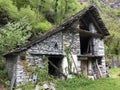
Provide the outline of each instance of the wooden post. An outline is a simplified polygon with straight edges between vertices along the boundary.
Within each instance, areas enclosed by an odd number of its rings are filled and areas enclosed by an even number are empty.
[[[115,64],[114,63],[114,57],[112,56],[111,68],[114,68]]]
[[[48,62],[59,72],[65,77],[66,80],[67,78],[67,76],[56,66],[49,60]]]
[[[77,75],[79,75],[78,70],[73,57],[71,52],[69,51],[72,58],[72,60],[76,69],[77,73]]]
[[[96,59],[96,65],[98,69],[100,76],[101,77],[103,77],[102,72],[98,64],[98,61]]]
[[[88,73],[88,60],[81,60],[81,71],[84,76],[87,77]]]

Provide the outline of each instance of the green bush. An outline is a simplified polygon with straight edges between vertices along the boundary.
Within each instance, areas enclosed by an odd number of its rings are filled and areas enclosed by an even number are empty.
[[[6,0],[8,1],[4,0],[0,0],[0,24],[2,25],[6,25],[4,24],[8,23],[8,21],[12,20],[16,20],[18,15],[18,11],[17,7],[13,5],[11,0]]]
[[[2,71],[0,68],[0,84],[4,85],[6,87],[10,87],[10,82],[8,78],[8,74],[6,69],[4,68]]]
[[[41,22],[40,22],[34,26],[36,34],[37,33],[41,33],[39,32],[43,33],[49,30],[52,26],[52,24],[45,20]]]
[[[22,18],[24,19],[21,19],[21,21],[10,23],[7,24],[4,28],[0,28],[0,51],[2,54],[7,51],[12,49],[18,47],[28,41],[26,40],[30,37],[31,33],[30,34],[31,27],[29,23],[28,23],[26,19]]]
[[[27,8],[21,8],[19,12],[19,19],[24,18],[22,17],[26,17],[28,19],[29,23],[34,24],[36,20],[36,13],[32,10],[31,10],[30,6],[25,7]]]

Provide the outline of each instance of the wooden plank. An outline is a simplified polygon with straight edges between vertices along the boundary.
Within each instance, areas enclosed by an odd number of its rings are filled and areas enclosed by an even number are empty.
[[[78,73],[77,65],[76,65],[73,57],[71,52],[69,51],[70,54],[72,58],[72,60],[76,69],[77,73],[78,77],[79,75],[79,71]]]
[[[16,78],[15,80],[15,77],[13,77],[11,81],[11,85],[10,90],[13,90]]]
[[[15,84],[16,78],[16,74],[15,76],[16,72],[15,74],[16,70],[16,65],[14,65],[13,70],[13,76],[11,82],[10,90],[13,90]]]
[[[98,29],[100,32],[100,33],[104,35],[104,34],[101,29],[98,25],[98,24],[92,14],[88,11],[90,16],[92,19],[95,25]]]
[[[97,33],[93,33],[89,31],[81,29],[75,28],[76,27],[71,27],[71,28],[80,33],[81,36],[91,36],[92,38],[92,36],[96,37],[103,38],[103,35]]]
[[[96,59],[96,65],[98,69],[100,76],[101,77],[103,77],[102,72],[98,64],[98,61]]]
[[[65,77],[66,80],[67,78],[67,76],[55,65],[49,60],[48,62],[59,72]]]

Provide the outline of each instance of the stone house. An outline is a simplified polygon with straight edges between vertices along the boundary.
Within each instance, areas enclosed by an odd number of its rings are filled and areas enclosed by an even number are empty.
[[[87,77],[91,77],[95,79],[103,77],[107,76],[106,75],[106,67],[105,63],[104,44],[104,39],[109,33],[106,28],[99,14],[98,10],[94,5],[93,7],[92,5],[88,7],[79,12],[65,20],[62,24],[55,28],[49,31],[43,35],[24,45],[12,51],[11,51],[4,55],[6,59],[6,69],[7,67],[9,77],[11,80],[13,82],[18,86],[24,83],[31,81],[31,75],[27,73],[26,69],[25,65],[26,66],[24,62],[27,62],[27,66],[35,68],[37,66],[40,68],[44,68],[45,64],[45,59],[47,56],[48,60],[48,73],[56,77],[63,77],[67,78],[71,75],[68,69],[70,69],[67,67],[71,66],[70,71],[75,74],[81,73]]]

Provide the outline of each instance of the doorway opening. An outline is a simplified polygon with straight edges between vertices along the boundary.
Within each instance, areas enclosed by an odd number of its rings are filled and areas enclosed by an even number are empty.
[[[91,42],[90,37],[81,37],[80,35],[80,41],[81,45],[80,43],[81,49],[81,54],[83,55],[92,53],[92,51],[90,50],[92,50],[91,46]]]
[[[51,55],[48,57],[49,62],[48,62],[48,72],[50,75],[53,75],[54,77],[59,78],[61,77],[61,74],[60,71],[62,71],[62,60],[63,60],[63,56],[60,55]],[[50,63],[50,62],[52,62]],[[51,64],[51,63],[53,63]],[[55,67],[57,67],[55,68]],[[54,65],[54,66],[53,66]],[[57,68],[57,69],[56,69]],[[59,70],[58,70],[59,69]]]

